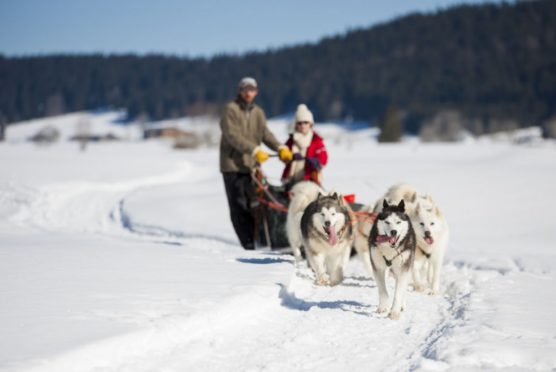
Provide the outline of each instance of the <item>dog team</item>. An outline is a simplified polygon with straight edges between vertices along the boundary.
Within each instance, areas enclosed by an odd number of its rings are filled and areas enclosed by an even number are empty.
[[[412,186],[405,184],[392,186],[374,205],[361,208],[358,212],[354,211],[341,195],[334,193],[327,193],[314,182],[304,181],[296,184],[291,190],[292,196],[287,215],[286,232],[295,257],[298,262],[303,259],[302,248],[310,268],[315,273],[315,284],[320,285],[336,285],[342,282],[345,268],[349,261],[353,247],[362,260],[368,274],[374,278],[377,284],[379,296],[378,313],[389,312],[388,317],[397,320],[406,306],[405,298],[407,286],[412,282],[415,291],[437,295],[440,290],[440,278],[443,260],[449,237],[448,225],[443,215],[430,196],[419,194]],[[390,308],[386,280],[388,272],[395,278],[395,286],[393,300]]]

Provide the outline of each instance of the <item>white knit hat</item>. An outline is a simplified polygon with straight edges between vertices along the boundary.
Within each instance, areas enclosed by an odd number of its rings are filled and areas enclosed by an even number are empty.
[[[307,121],[307,122],[314,123],[314,119],[312,113],[305,104],[299,104],[296,111],[295,116],[295,123]]]
[[[252,87],[257,88],[257,83],[255,79],[251,77],[243,77],[240,81],[237,88],[242,89],[249,86]]]

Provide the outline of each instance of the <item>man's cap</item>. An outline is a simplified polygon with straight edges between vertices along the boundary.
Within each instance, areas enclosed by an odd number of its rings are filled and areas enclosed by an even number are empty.
[[[248,87],[258,88],[257,83],[255,79],[251,77],[245,77],[241,79],[238,85],[238,88],[241,89]]]

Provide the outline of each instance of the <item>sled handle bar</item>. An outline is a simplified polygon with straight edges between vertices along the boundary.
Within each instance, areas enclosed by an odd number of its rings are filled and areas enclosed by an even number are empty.
[[[276,158],[280,156],[277,154],[269,154],[269,158]],[[305,160],[306,158],[307,157],[303,157],[300,159],[292,159],[291,161]]]

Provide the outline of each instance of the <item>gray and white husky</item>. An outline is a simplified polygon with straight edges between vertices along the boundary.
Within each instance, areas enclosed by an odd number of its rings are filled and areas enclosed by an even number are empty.
[[[379,298],[378,313],[385,313],[388,309],[388,292],[386,286],[386,274],[389,269],[396,280],[394,297],[389,315],[389,319],[398,319],[402,310],[406,307],[405,296],[415,257],[416,239],[410,218],[405,212],[405,203],[403,199],[396,205],[389,205],[387,201],[383,199],[383,207],[376,220],[371,230],[368,243],[370,252],[371,264],[379,292]]]
[[[336,193],[325,195],[319,193],[316,199],[309,204],[304,211],[300,223],[302,240],[308,262],[315,274],[315,282],[320,285],[336,285],[343,281],[344,269],[349,259],[353,240],[352,215],[342,195]]]

